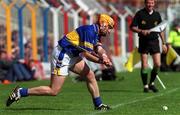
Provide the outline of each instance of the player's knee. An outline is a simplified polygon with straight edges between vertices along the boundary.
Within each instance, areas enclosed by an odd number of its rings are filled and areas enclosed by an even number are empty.
[[[83,71],[81,71],[80,75],[83,76],[87,76],[90,72],[91,71],[89,67],[87,66],[85,67],[84,67]]]
[[[148,68],[148,64],[147,63],[143,63],[142,66],[144,68]]]
[[[95,78],[94,72],[90,70],[87,75],[88,80],[94,80]]]
[[[61,90],[51,90],[51,91],[50,95],[53,96],[57,96],[60,91]]]
[[[155,68],[160,68],[161,64],[161,62],[155,62],[154,65]]]
[[[51,96],[57,96],[58,92],[54,91],[52,93],[51,91]]]

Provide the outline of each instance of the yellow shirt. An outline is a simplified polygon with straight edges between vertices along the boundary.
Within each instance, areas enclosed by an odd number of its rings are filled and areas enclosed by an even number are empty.
[[[168,42],[172,44],[171,45],[176,47],[180,47],[180,33],[177,33],[179,32],[172,30],[174,31],[170,31],[169,36]]]

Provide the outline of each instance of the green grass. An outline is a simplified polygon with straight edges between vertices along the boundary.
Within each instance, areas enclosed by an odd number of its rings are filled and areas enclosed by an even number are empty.
[[[54,97],[48,96],[35,96],[24,98],[22,98],[18,104],[14,103],[11,107],[5,107],[5,101],[7,97],[10,92],[17,84],[24,87],[32,87],[42,85],[49,85],[49,80],[41,81],[19,82],[15,84],[7,85],[0,85],[0,115],[94,115],[98,114],[105,115],[180,115],[180,73],[178,72],[174,73],[172,72],[160,73],[159,75],[161,79],[167,88],[166,90],[163,89],[158,81],[156,81],[157,86],[160,91],[159,93],[153,93],[151,92],[146,94],[142,92],[142,84],[141,80],[139,76],[139,70],[135,70],[134,72],[130,73],[124,72],[118,73],[118,77],[116,81],[102,81],[98,82],[99,84],[101,95],[103,102],[110,105],[113,109],[109,111],[103,112],[96,111],[93,106],[91,98],[87,90],[85,82],[73,82],[71,77],[68,78],[63,87],[62,91],[59,95]],[[164,105],[168,106],[168,110],[164,111],[161,107]]]

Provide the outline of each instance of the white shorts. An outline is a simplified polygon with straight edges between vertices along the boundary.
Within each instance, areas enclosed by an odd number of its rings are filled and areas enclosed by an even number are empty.
[[[69,73],[69,68],[73,66],[81,57],[80,56],[74,57],[66,52],[59,46],[59,45],[55,47],[52,53],[51,62],[51,74],[61,76],[67,76]]]

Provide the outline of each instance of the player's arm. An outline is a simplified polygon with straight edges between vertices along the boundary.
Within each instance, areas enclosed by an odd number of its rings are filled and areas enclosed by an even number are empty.
[[[98,56],[98,55],[93,54],[87,51],[85,51],[81,53],[82,55],[83,56],[88,60],[93,62],[103,64],[103,62],[101,58],[99,57]]]
[[[159,35],[162,41],[162,45],[163,53],[166,53],[167,51],[167,49],[165,39],[165,35],[164,31],[163,31],[159,33]]]
[[[130,26],[130,28],[133,32],[137,33],[141,33],[142,30],[139,28],[138,27],[139,13],[136,13],[134,17]]]
[[[133,26],[132,25],[131,29],[133,32],[140,33],[142,32],[142,29],[137,28],[139,27]]]
[[[103,63],[107,66],[112,66],[112,64],[106,52],[102,46],[102,44],[101,43],[97,43],[97,46],[96,44],[94,51],[95,49],[95,51],[98,55],[103,61]]]
[[[165,35],[164,31],[163,31],[159,33],[159,35],[162,41],[162,44],[165,45],[166,44],[165,39]]]
[[[147,30],[141,29],[135,26],[132,26],[131,29],[133,32],[140,33],[144,35],[146,35],[150,34],[150,30]]]

